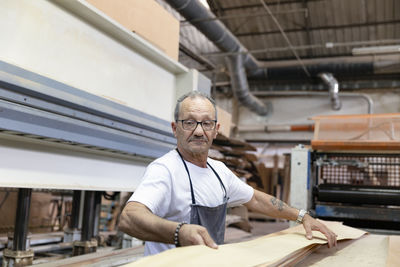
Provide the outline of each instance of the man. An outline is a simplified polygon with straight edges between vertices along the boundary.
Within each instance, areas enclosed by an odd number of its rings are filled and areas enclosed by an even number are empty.
[[[301,222],[306,230],[306,238],[312,239],[312,230],[321,231],[327,238],[329,247],[336,246],[336,235],[324,225],[307,214],[304,210],[300,211],[265,193],[255,190],[240,180],[221,162],[208,158],[208,152],[220,126],[217,120],[215,101],[203,94],[195,91],[187,94],[178,99],[175,110],[175,121],[171,123],[172,129],[177,141],[177,149],[173,150],[151,163],[147,168],[142,182],[129,200],[121,215],[119,226],[121,230],[130,235],[146,241],[145,250],[145,255],[155,254],[173,247],[201,244],[214,248],[223,243],[225,227],[225,217],[227,205],[231,206],[243,204],[253,211],[277,218],[281,218]]]

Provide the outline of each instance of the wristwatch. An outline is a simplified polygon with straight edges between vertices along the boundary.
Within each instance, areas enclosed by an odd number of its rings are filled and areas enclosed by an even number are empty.
[[[298,216],[296,220],[296,224],[297,223],[301,224],[303,221],[305,215],[309,213],[305,210],[303,209],[302,208],[299,212]]]

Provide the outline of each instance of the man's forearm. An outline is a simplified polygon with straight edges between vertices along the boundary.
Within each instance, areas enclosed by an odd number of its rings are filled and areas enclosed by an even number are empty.
[[[129,202],[122,211],[120,219],[119,228],[122,231],[141,240],[150,241],[160,242],[165,243],[173,243],[174,239],[174,232],[176,228],[178,223],[161,218],[153,214],[147,207],[140,203],[136,202]]]
[[[254,190],[254,194],[251,200],[244,205],[253,211],[267,215],[276,218],[280,218],[295,221],[299,214],[299,210],[295,208],[291,207],[282,201],[277,199],[274,197],[256,190]],[[305,215],[302,223],[304,228],[306,232],[306,236],[309,240],[313,237],[312,232],[314,230],[319,231],[325,235],[328,241],[328,247],[336,246],[337,242],[337,235],[322,223],[316,220],[309,215]]]
[[[244,204],[247,207],[253,211],[267,215],[275,218],[279,218],[286,219],[294,221],[297,219],[298,213],[298,209],[291,207],[282,201],[270,195],[264,193],[254,189],[254,194],[252,199],[248,203]]]

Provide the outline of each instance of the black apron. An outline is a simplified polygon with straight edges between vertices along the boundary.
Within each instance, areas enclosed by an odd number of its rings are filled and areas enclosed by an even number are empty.
[[[216,171],[212,167],[207,161],[207,163],[218,179],[223,189],[224,193],[223,203],[220,205],[215,207],[211,207],[203,206],[196,204],[192,183],[189,171],[187,166],[180,152],[176,149],[182,161],[187,172],[190,184],[192,202],[191,206],[190,219],[190,224],[195,224],[200,225],[206,228],[208,232],[215,242],[219,245],[224,243],[225,223],[226,216],[227,210],[227,201],[228,203],[227,193],[225,187]]]

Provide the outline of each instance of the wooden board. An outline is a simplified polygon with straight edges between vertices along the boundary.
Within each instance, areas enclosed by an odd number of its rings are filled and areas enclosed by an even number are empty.
[[[133,261],[143,257],[144,250],[144,246],[140,246],[136,247],[109,251],[100,251],[83,255],[73,257],[61,260],[55,262],[51,262],[40,264],[35,264],[35,266],[40,267],[49,267],[60,266],[69,267],[92,266],[119,266]]]
[[[339,266],[343,267],[348,266],[357,266],[368,267],[385,266],[387,251],[387,236],[377,235],[366,235],[356,240],[346,240],[338,243],[338,249],[329,249],[326,247],[322,247],[304,259],[295,266],[297,267],[322,266]]]
[[[278,264],[283,264],[282,260],[289,259],[287,260],[298,259],[294,256],[304,255],[315,246],[327,243],[326,238],[321,234],[314,232],[314,238],[311,240],[305,239],[303,226],[298,226],[273,234],[269,235],[253,240],[239,243],[222,245],[217,249],[212,249],[205,246],[197,246],[183,247],[169,250],[153,256],[146,257],[136,262],[126,265],[127,266],[226,266],[275,266]],[[329,226],[334,232],[338,234],[338,240],[355,239],[360,237],[367,232],[348,227],[336,222],[328,222]]]
[[[127,29],[136,33],[154,45],[174,60],[178,61],[179,51],[179,21],[154,0],[115,0],[111,1],[107,0],[86,0],[91,4],[119,23]]]
[[[396,267],[400,266],[400,236],[389,236],[388,245],[388,252],[386,264],[386,267]]]

